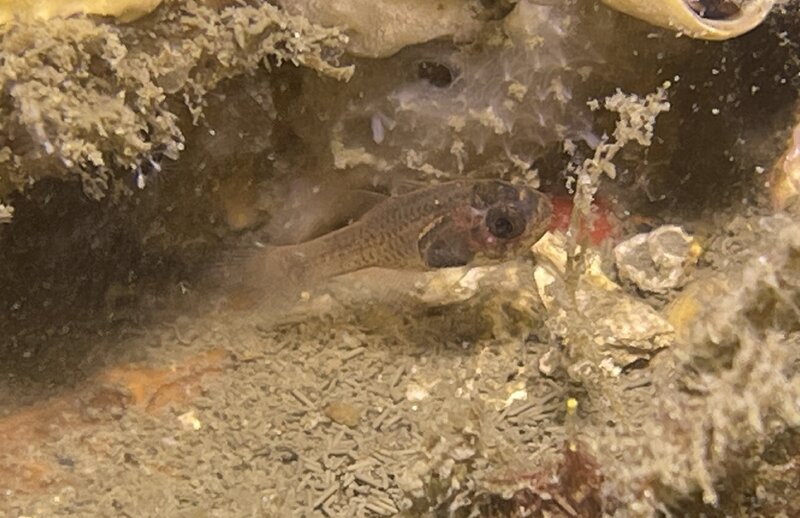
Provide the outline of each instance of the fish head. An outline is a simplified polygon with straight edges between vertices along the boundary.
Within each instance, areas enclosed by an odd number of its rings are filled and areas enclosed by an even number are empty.
[[[494,262],[510,259],[531,246],[542,237],[549,227],[552,219],[552,205],[547,195],[529,187],[498,181],[482,181],[473,188],[472,211],[476,216],[470,229],[470,244],[476,253],[476,260],[483,260]]]
[[[470,192],[466,202],[450,209],[425,230],[418,243],[422,259],[429,268],[497,263],[515,257],[538,241],[550,226],[552,215],[552,204],[546,195],[531,188],[497,180],[479,180],[468,183]]]

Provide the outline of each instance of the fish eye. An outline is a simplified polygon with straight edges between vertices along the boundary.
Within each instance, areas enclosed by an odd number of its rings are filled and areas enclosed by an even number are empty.
[[[494,207],[489,210],[486,216],[485,222],[490,233],[495,237],[502,239],[511,239],[517,237],[522,234],[525,229],[525,222],[523,216],[515,209],[511,207]]]

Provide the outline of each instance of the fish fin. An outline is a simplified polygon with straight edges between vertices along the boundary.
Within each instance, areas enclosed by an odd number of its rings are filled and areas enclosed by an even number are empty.
[[[468,241],[461,231],[456,230],[454,223],[450,217],[446,216],[432,225],[420,238],[418,242],[419,251],[424,264],[431,269],[461,266],[465,266],[474,258],[475,254],[470,248]]]
[[[282,215],[268,225],[267,231],[270,237],[270,242],[282,245],[296,244],[308,241],[343,227],[360,218],[367,212],[388,198],[385,194],[364,189],[344,189],[328,187],[313,198],[302,199],[299,195],[287,201],[276,213]]]
[[[343,227],[350,222],[358,219],[377,205],[387,200],[389,196],[378,192],[362,189],[356,189],[344,193],[344,201],[341,203],[348,206],[347,217],[344,221]]]
[[[222,297],[222,307],[236,311],[247,310],[256,310],[265,318],[285,313],[300,300],[301,294],[310,284],[308,264],[300,258],[294,257],[288,252],[293,247],[260,246],[242,247],[230,251],[213,266],[209,276],[213,287]]]
[[[399,179],[391,182],[389,189],[392,196],[398,196],[417,191],[430,186],[430,184],[419,181],[407,179]]]

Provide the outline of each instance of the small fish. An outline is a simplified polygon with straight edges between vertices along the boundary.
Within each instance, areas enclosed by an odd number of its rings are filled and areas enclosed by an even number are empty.
[[[371,267],[425,271],[439,268],[502,262],[514,257],[537,241],[550,227],[553,207],[547,196],[533,189],[497,180],[458,180],[420,189],[382,201],[351,224],[312,240],[294,245],[261,248],[244,252],[241,260],[233,265],[242,284],[252,289],[263,290],[263,297],[279,297],[289,287],[301,290],[333,277]]]

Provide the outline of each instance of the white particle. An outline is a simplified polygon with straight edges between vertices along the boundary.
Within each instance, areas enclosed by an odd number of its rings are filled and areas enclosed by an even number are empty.
[[[382,122],[378,114],[374,114],[371,118],[371,128],[373,137],[373,141],[377,144],[381,144],[385,138],[385,134]]]

